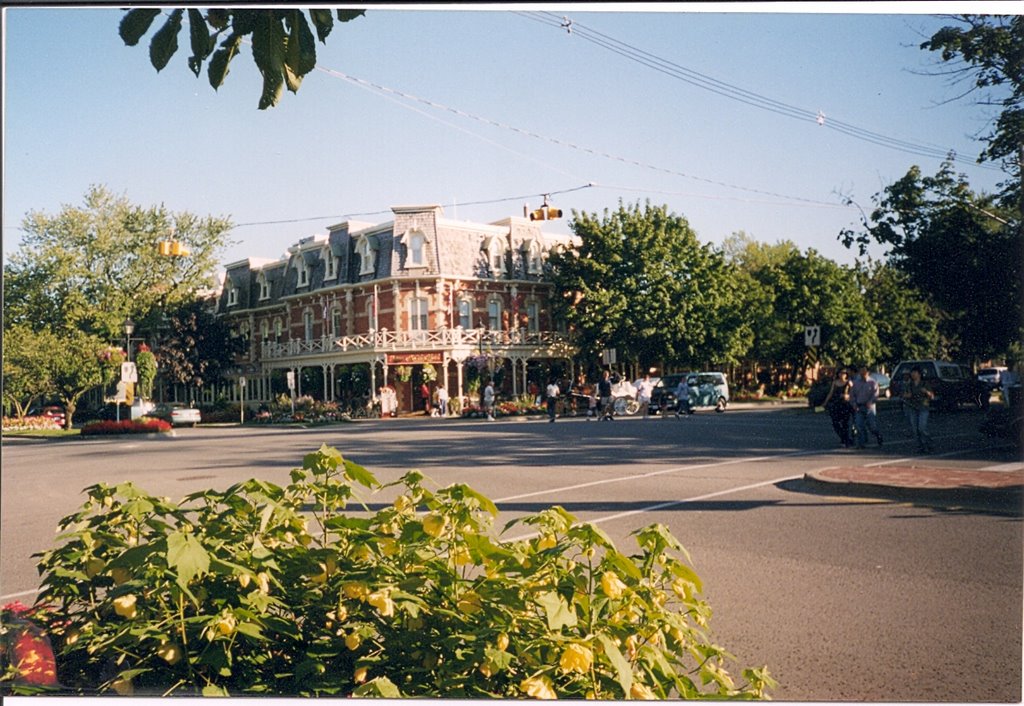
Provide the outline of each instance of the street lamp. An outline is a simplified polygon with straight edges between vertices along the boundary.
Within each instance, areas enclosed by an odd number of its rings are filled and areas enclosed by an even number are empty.
[[[131,343],[131,335],[135,329],[135,322],[130,317],[126,317],[123,326],[126,336],[126,341],[127,361],[131,363],[131,351],[130,347]]]

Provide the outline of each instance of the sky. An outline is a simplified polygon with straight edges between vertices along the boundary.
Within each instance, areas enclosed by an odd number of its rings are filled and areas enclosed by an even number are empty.
[[[5,261],[19,246],[22,220],[31,210],[56,215],[64,205],[80,206],[90,185],[101,185],[141,206],[230,218],[235,225],[222,264],[250,257],[279,259],[289,246],[345,220],[386,223],[393,205],[441,204],[446,218],[489,223],[539,207],[546,193],[566,218],[545,223],[545,230],[568,234],[572,210],[599,214],[648,200],[686,218],[701,240],[718,245],[739,230],[767,244],[787,240],[848,265],[856,255],[838,242],[841,229],[858,226],[860,211],[843,203],[847,197],[869,212],[875,195],[915,165],[933,175],[950,149],[975,190],[994,191],[1003,173],[973,163],[995,113],[969,99],[955,99],[963,90],[942,77],[937,55],[918,46],[951,19],[928,12],[1014,12],[1020,6],[1009,2],[894,3],[578,4],[443,6],[371,6],[364,17],[340,24],[317,50],[317,69],[273,108],[257,110],[262,81],[247,46],[233,62],[226,82],[217,92],[188,69],[188,28],[182,30],[179,50],[160,74],[149,63],[148,46],[157,23],[136,47],[126,47],[116,31],[124,10],[116,7],[5,7],[3,21],[3,245]]]

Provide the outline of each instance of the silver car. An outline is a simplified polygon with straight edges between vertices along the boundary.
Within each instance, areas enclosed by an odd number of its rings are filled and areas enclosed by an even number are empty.
[[[158,405],[146,415],[152,417],[164,420],[174,426],[188,425],[194,427],[201,422],[201,414],[198,409],[182,403],[164,403]]]

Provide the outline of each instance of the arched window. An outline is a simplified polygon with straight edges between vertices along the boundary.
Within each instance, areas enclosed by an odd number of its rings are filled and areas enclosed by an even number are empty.
[[[530,274],[540,274],[542,271],[542,251],[541,244],[536,240],[530,240],[525,251],[527,271]]]
[[[238,303],[238,289],[235,285],[234,282],[229,279],[227,283],[227,306],[236,306]]]
[[[274,337],[275,341],[279,341],[282,335],[283,330],[283,326],[281,318],[275,318],[273,323],[274,333]]]
[[[496,277],[504,274],[506,270],[505,265],[506,253],[504,243],[502,238],[497,236],[491,236],[485,243],[485,250],[487,254],[488,262],[488,266],[492,275]]]
[[[313,341],[313,329],[314,315],[312,311],[307,309],[307,310],[303,312],[304,336],[304,341]]]
[[[257,281],[259,286],[259,299],[264,300],[270,298],[270,284],[268,281],[265,273],[261,272],[257,277]]]
[[[406,247],[406,260],[405,264],[406,268],[415,267],[422,267],[426,265],[426,237],[421,231],[412,231],[405,234],[402,239]]]
[[[300,253],[296,263],[296,267],[298,274],[297,287],[303,287],[308,286],[310,279],[309,268],[305,261],[304,257]]]
[[[464,329],[468,329],[472,328],[472,318],[473,302],[469,299],[460,299],[458,302],[458,325]]]
[[[527,325],[528,332],[538,332],[540,329],[539,315],[540,309],[539,304],[536,300],[531,300],[526,303]]]
[[[501,322],[502,307],[500,299],[493,298],[488,301],[488,328],[493,331],[497,331],[502,329],[502,320]]]
[[[356,246],[356,253],[360,260],[360,267],[359,274],[364,275],[374,273],[373,251],[368,237],[363,237],[358,239]]]
[[[331,280],[336,279],[338,272],[338,259],[333,253],[329,245],[322,249],[321,256],[325,263],[325,271],[324,280]]]
[[[261,342],[268,340],[269,330],[269,324],[267,320],[263,319],[260,323],[260,336]]]
[[[342,319],[341,311],[338,307],[331,310],[331,337],[337,337],[341,335],[341,325]]]

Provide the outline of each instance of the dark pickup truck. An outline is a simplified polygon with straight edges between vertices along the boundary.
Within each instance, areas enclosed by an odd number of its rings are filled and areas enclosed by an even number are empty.
[[[931,360],[901,361],[896,367],[892,375],[890,388],[893,399],[900,399],[903,385],[909,377],[911,369],[915,366],[920,366],[922,373],[922,377],[930,386],[935,396],[931,406],[941,409],[954,409],[961,404],[969,404],[981,407],[986,407],[992,389],[976,377],[968,366],[947,361]]]

